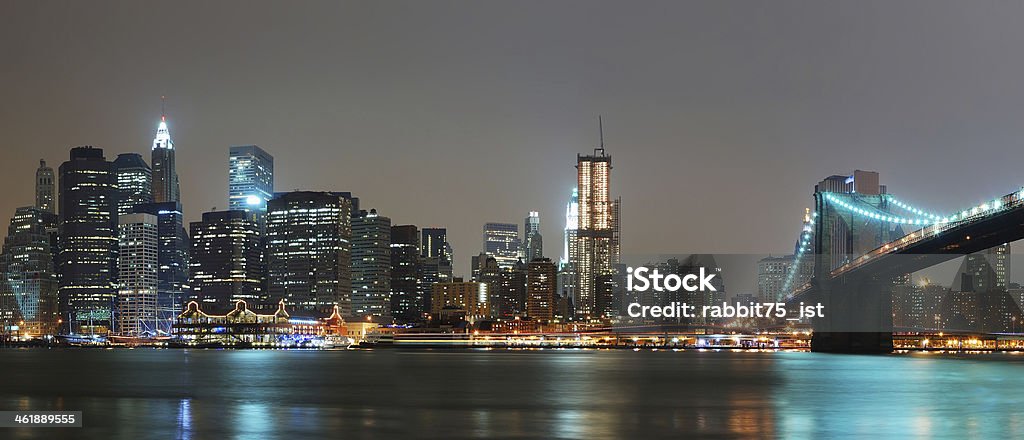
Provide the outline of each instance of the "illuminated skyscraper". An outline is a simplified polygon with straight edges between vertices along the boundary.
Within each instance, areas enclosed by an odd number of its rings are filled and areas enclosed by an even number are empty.
[[[576,311],[578,316],[585,319],[607,316],[615,311],[609,310],[598,310],[597,304],[613,304],[604,297],[599,301],[598,295],[604,296],[613,295],[612,291],[615,268],[620,259],[618,206],[619,201],[611,199],[610,190],[611,156],[606,153],[603,142],[603,128],[602,126],[600,146],[594,150],[594,155],[577,155],[578,223],[576,245],[576,258],[569,257],[576,272]]]
[[[231,146],[229,152],[229,210],[253,210],[266,211],[268,201],[274,196],[274,159],[271,155],[256,145],[246,145],[244,146]]]
[[[535,211],[531,211],[524,221],[524,238],[522,248],[521,256],[524,263],[529,263],[534,259],[543,257],[543,242],[540,230],[540,220],[539,213]]]
[[[55,231],[57,220],[54,214],[32,207],[17,208],[11,221],[0,258],[0,325],[18,325],[20,334],[36,337],[55,334],[58,319],[57,280],[53,254],[56,250]]]
[[[559,268],[557,293],[560,297],[564,297],[570,303],[576,303],[576,287],[577,276],[574,262],[578,260],[577,235],[579,209],[578,204],[578,188],[572,188],[570,199],[566,206],[565,225],[563,236],[563,249]]]
[[[422,228],[421,257],[419,264],[419,281],[420,295],[423,300],[423,310],[431,310],[432,294],[432,285],[436,283],[450,282],[453,278],[453,264],[454,258],[451,247],[447,239],[447,228]]]
[[[1004,291],[1008,290],[1010,267],[1010,245],[1007,243],[976,253],[968,255],[964,258],[954,280],[953,288],[961,291],[976,292],[985,292]]]
[[[518,225],[511,223],[485,223],[483,231],[484,251],[495,258],[500,268],[508,270],[513,268],[515,264],[519,259],[519,240]]]
[[[188,295],[188,301],[197,301],[209,310],[229,310],[240,299],[253,306],[266,306],[270,302],[265,299],[264,282],[265,267],[261,229],[255,213],[239,210],[204,212],[201,221],[190,223],[191,248],[190,257],[190,283],[191,291]]]
[[[420,235],[418,229],[415,225],[399,225],[391,227],[391,306],[392,316],[403,322],[414,322],[420,320],[423,314],[430,309],[424,309],[425,302],[419,284],[421,254],[420,249]]]
[[[447,239],[447,232],[446,228],[438,228],[422,228],[421,252],[421,256],[425,258],[439,258],[450,262],[454,260],[452,253],[452,249]]]
[[[112,163],[105,159],[102,149],[87,146],[72,148],[69,161],[62,163],[59,172],[59,203],[60,223],[58,269],[60,274],[59,293],[66,328],[74,333],[103,334],[113,330],[113,304],[116,293],[118,239],[117,232],[117,205],[118,191]]]
[[[266,221],[267,237],[268,296],[271,303],[283,299],[295,310],[316,313],[331,313],[336,304],[343,316],[351,316],[352,307],[351,250],[351,216],[352,202],[342,193],[300,191],[277,194],[268,204]]]
[[[56,214],[55,187],[56,181],[54,171],[51,167],[47,166],[45,160],[40,160],[40,165],[36,172],[35,179],[35,196],[36,198],[35,207],[41,210],[52,214]]]
[[[363,211],[352,219],[352,283],[353,287],[352,302],[353,315],[357,317],[374,316],[390,318],[391,278],[391,219],[378,215],[377,211],[372,209],[368,212]]]
[[[157,203],[174,202],[180,202],[179,180],[176,170],[174,145],[170,137],[165,115],[161,115],[161,120],[155,137],[153,141],[151,162],[152,170],[153,201]]]
[[[155,335],[157,331],[158,312],[157,307],[158,269],[158,232],[157,217],[150,214],[127,214],[119,217],[118,293],[116,306],[117,324],[117,333],[126,336]]]
[[[157,217],[159,267],[158,272],[158,332],[171,332],[171,319],[182,311],[186,292],[190,292],[188,267],[189,261],[189,238],[184,228],[184,218],[180,202],[166,202],[145,204],[135,206],[133,212],[153,215]]]
[[[135,206],[153,202],[152,171],[139,153],[122,153],[113,162],[119,191],[118,208],[118,215],[124,215],[132,213]]]
[[[531,261],[528,266],[527,285],[527,314],[534,319],[543,322],[551,321],[555,315],[556,266],[549,258],[538,258]]]

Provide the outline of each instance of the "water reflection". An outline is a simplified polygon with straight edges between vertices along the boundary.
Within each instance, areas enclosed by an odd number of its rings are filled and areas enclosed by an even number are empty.
[[[312,437],[425,438],[506,437],[557,439],[642,438],[680,438],[692,433],[723,438],[778,437],[818,438],[834,436],[881,437],[962,437],[1007,438],[1024,436],[1023,356],[991,355],[956,358],[933,355],[849,356],[792,353],[577,351],[511,352],[501,351],[410,352],[381,350],[368,352],[169,350],[0,350],[0,409],[63,409],[84,411],[85,428],[73,432],[74,438],[307,438]],[[54,431],[19,429],[11,438],[53,438]]]

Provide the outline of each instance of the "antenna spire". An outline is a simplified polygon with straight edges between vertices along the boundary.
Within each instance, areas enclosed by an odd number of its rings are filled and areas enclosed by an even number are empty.
[[[165,109],[165,104],[166,96],[162,94],[161,99],[161,120],[165,122],[165,114],[166,116]]]
[[[604,155],[605,154],[605,150],[603,136],[603,120],[601,115],[599,115],[599,138],[600,142],[598,150],[600,150],[602,155]]]

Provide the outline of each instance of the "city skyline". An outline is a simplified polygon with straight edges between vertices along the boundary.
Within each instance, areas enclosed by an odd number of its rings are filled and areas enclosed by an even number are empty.
[[[38,159],[59,165],[72,145],[95,145],[110,153],[135,152],[147,157],[164,94],[188,223],[215,206],[225,210],[227,147],[255,143],[277,157],[277,189],[353,191],[396,222],[449,228],[459,274],[468,274],[468,259],[479,246],[476,230],[488,221],[517,223],[531,209],[541,213],[543,237],[560,237],[565,195],[572,189],[572,157],[597,145],[596,115],[604,114],[607,146],[621,172],[616,190],[628,208],[659,188],[670,203],[643,205],[644,214],[623,221],[624,254],[678,252],[787,253],[804,209],[812,204],[806,182],[820,179],[822,170],[877,169],[902,196],[938,211],[957,209],[962,202],[986,200],[1019,185],[1010,158],[996,162],[974,160],[1018,151],[1021,90],[1014,85],[1024,68],[1011,49],[1024,37],[1006,11],[939,4],[923,12],[909,5],[881,5],[844,15],[787,2],[751,15],[724,5],[641,5],[587,4],[567,2],[559,5],[493,5],[449,9],[417,4],[325,6],[302,16],[309,32],[295,37],[283,30],[259,31],[243,27],[229,39],[215,23],[271,23],[296,19],[298,11],[279,5],[207,5],[205,21],[193,21],[190,5],[126,5],[115,14],[105,6],[14,4],[2,30],[11,68],[0,71],[5,101],[0,107],[0,128],[6,135],[0,184],[24,188]],[[438,167],[463,162],[461,177],[409,190],[369,182],[378,173],[361,163],[384,163],[407,179],[426,182]],[[955,162],[966,172],[997,176],[986,180],[930,178]],[[32,203],[30,190],[0,197],[2,216]],[[737,198],[774,234],[759,236],[744,225]],[[686,227],[713,234],[666,233],[679,227],[678,217],[694,206],[712,214],[686,217]],[[982,29],[944,26],[953,16],[986,22]],[[356,34],[392,28],[368,42]],[[66,76],[63,64],[91,66]],[[825,38],[810,38],[824,25],[833,31]],[[459,194],[440,204],[429,194]],[[14,35],[40,35],[16,46]],[[480,33],[474,22],[491,23],[493,29]],[[719,177],[738,166],[745,172]],[[948,64],[950,53],[965,61]],[[957,80],[977,73],[977,82]]]

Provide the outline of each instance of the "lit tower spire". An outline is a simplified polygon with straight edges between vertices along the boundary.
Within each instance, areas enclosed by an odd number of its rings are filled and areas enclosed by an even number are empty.
[[[166,121],[166,115],[164,110],[165,104],[165,96],[161,96],[161,120],[158,126],[157,132],[153,142],[152,150],[155,150],[160,148],[167,149],[173,149],[173,143],[170,137],[168,127]]]
[[[175,152],[166,121],[165,104],[165,97],[161,96],[161,119],[152,146],[152,150],[153,196],[154,201],[158,203],[171,202],[180,202],[178,176],[176,172],[175,157]]]

